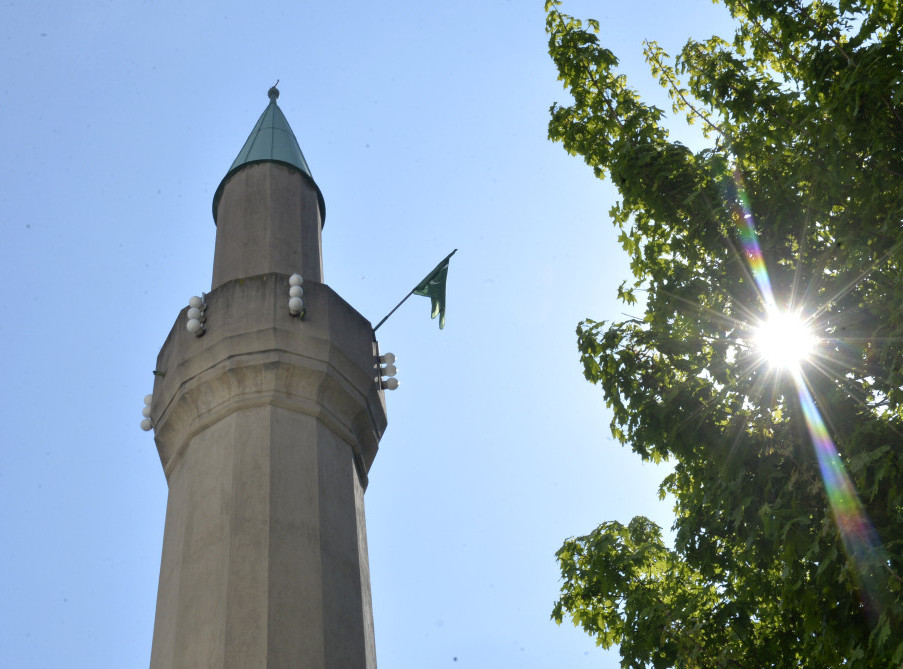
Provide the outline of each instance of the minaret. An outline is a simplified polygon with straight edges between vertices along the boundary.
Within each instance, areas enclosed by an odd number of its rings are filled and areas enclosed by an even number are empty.
[[[217,228],[212,290],[179,315],[159,354],[149,417],[169,489],[151,661],[151,668],[372,668],[376,666],[363,498],[369,472],[387,421],[378,370],[378,354],[371,324],[322,282],[321,234],[325,204],[288,122],[276,102],[279,91],[269,90],[270,102],[216,192],[212,209]],[[289,308],[291,274],[303,276],[303,309]]]

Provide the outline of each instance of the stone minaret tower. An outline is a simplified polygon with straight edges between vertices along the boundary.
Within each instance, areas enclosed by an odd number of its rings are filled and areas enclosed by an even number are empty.
[[[376,667],[363,497],[368,473],[387,423],[372,325],[323,282],[321,247],[324,201],[288,123],[276,102],[279,91],[269,90],[270,102],[216,192],[212,209],[217,228],[212,290],[195,303],[202,315],[183,309],[161,349],[149,415],[169,489],[151,661],[151,668],[372,668]],[[302,274],[304,312],[292,315],[289,304],[290,274]]]

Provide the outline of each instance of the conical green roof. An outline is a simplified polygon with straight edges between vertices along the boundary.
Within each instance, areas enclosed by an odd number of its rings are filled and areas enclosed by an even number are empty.
[[[325,204],[321,193],[315,182],[295,136],[287,120],[276,102],[279,92],[274,85],[268,92],[270,102],[260,117],[241,150],[217,189],[213,201],[213,216],[216,223],[219,202],[226,183],[234,174],[245,166],[265,162],[276,162],[295,169],[307,178],[317,191],[322,220],[325,221]]]

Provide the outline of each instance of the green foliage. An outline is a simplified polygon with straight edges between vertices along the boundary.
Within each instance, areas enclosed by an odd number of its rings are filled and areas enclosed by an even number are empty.
[[[564,581],[553,619],[569,617],[606,647],[619,643],[624,666],[903,666],[903,312],[903,7],[878,0],[827,2],[724,1],[738,25],[732,39],[690,40],[674,60],[652,41],[644,46],[650,69],[672,98],[674,118],[698,123],[711,145],[696,153],[669,138],[665,112],[644,103],[617,68],[618,58],[600,42],[601,25],[566,16],[554,0],[546,2],[549,51],[573,103],[552,106],[549,136],[617,186],[621,197],[610,213],[635,278],[618,288],[618,297],[643,313],[618,323],[583,321],[576,331],[585,377],[603,389],[614,436],[648,461],[668,460],[675,466],[660,488],[675,499],[674,549],[665,547],[658,528],[642,517],[627,525],[604,523],[590,535],[567,541],[558,554]],[[738,231],[738,201],[747,197],[778,304],[802,308],[820,337],[819,358],[805,369],[810,387],[852,481],[887,553],[880,560],[856,565],[843,546],[791,379],[757,363],[750,332],[765,313]]]

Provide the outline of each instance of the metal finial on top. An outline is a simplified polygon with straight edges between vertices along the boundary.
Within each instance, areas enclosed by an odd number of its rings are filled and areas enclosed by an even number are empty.
[[[279,81],[277,78],[277,82],[268,90],[268,96],[271,101],[275,103],[276,100],[279,96],[279,92],[277,88]]]

